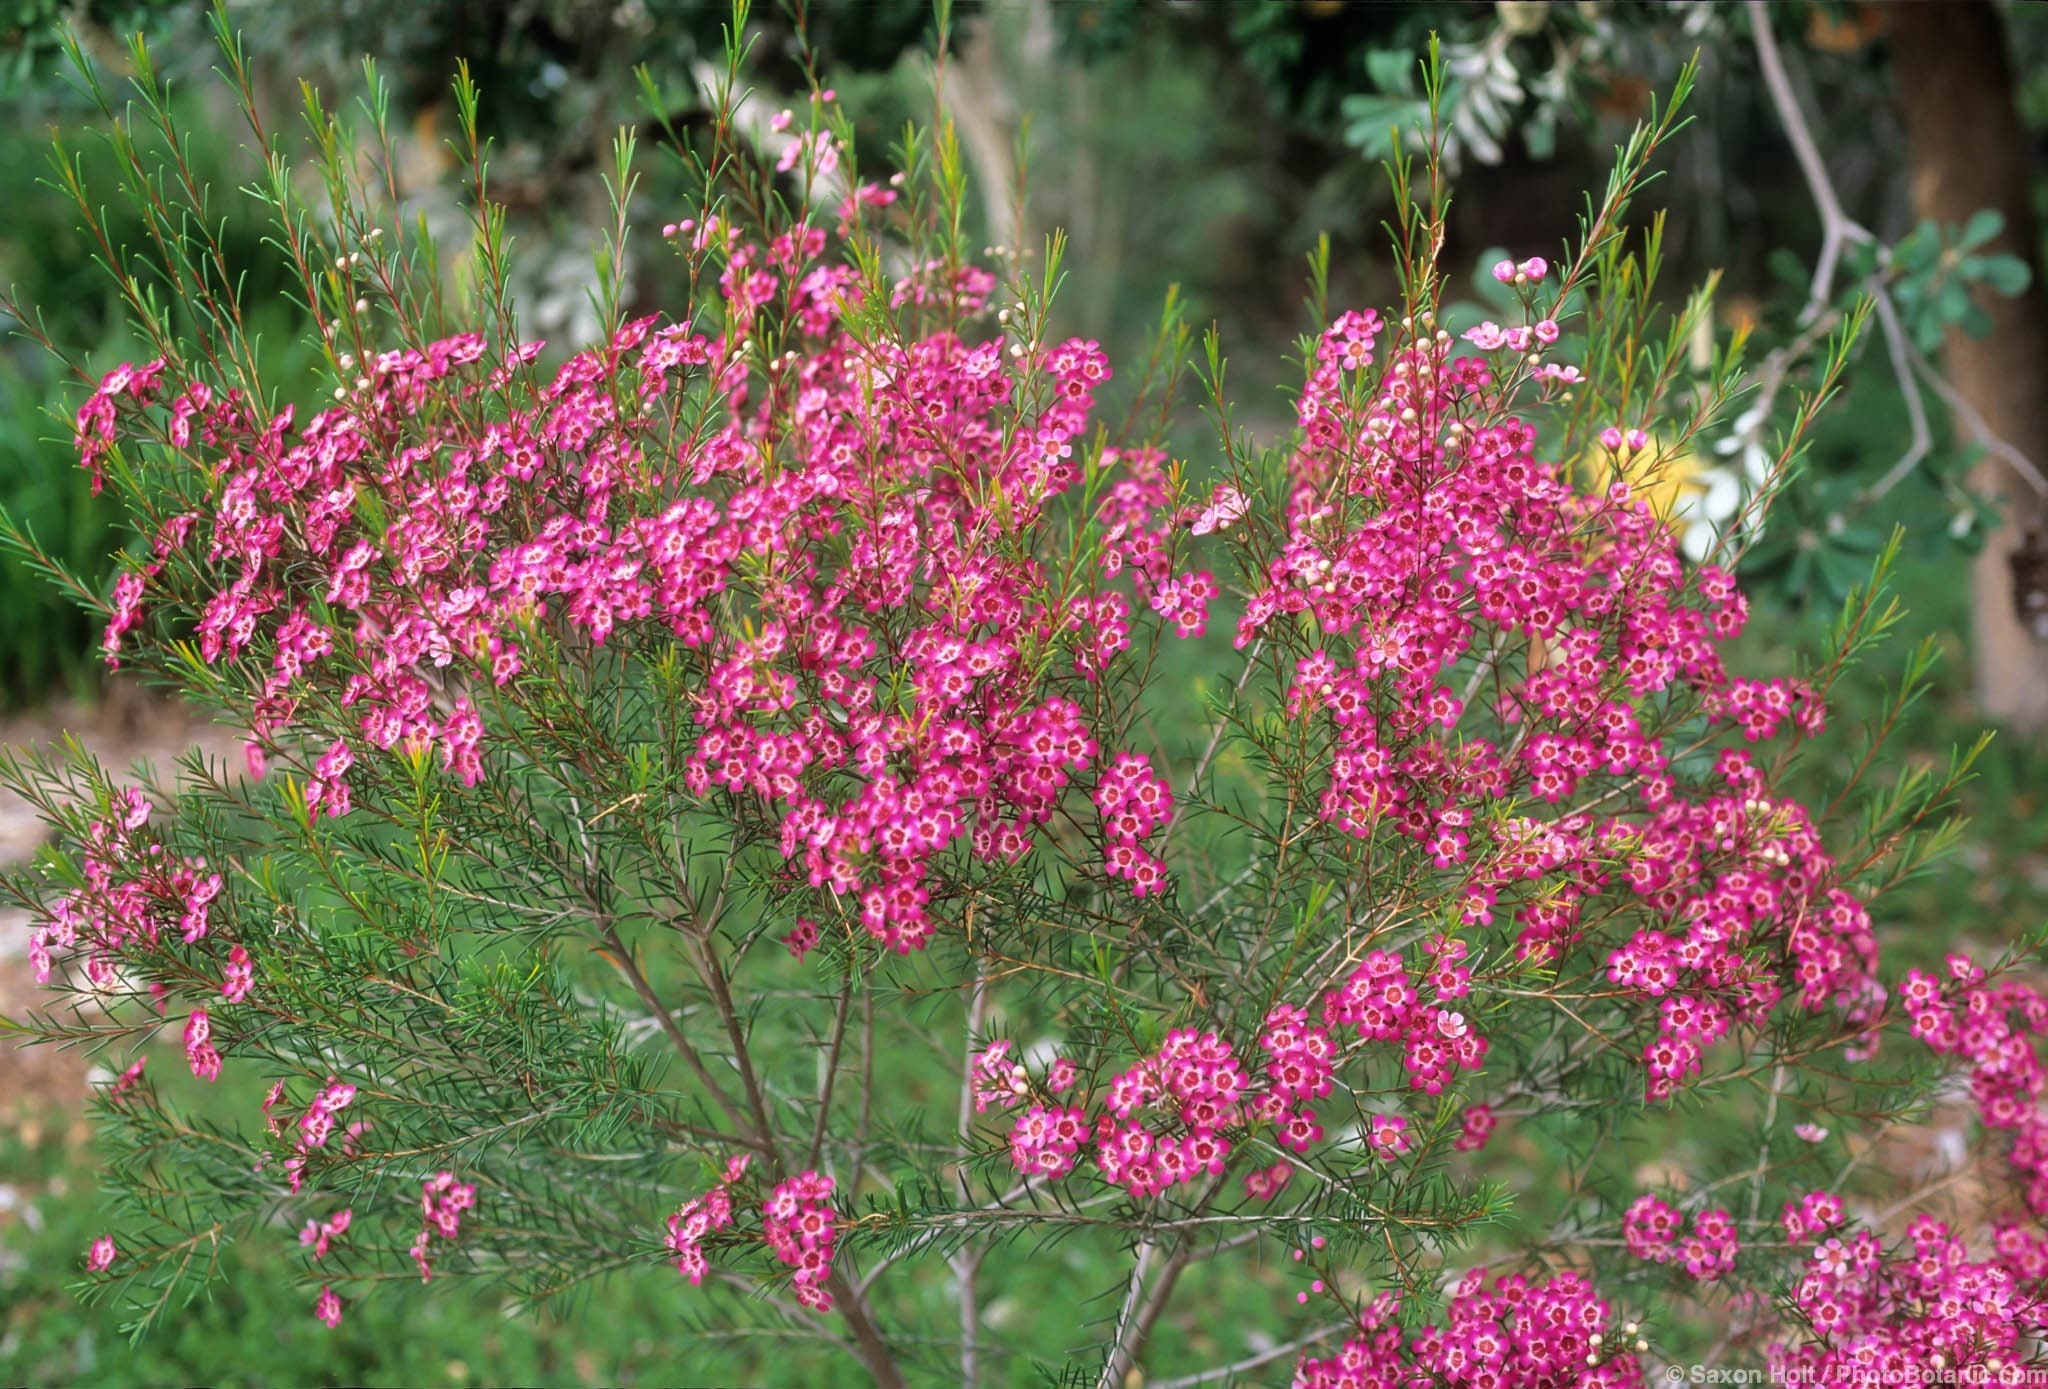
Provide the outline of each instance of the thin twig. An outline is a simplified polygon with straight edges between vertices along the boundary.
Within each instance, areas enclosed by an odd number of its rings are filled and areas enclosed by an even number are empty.
[[[958,1180],[963,1200],[972,1200],[966,1163],[971,1150],[974,1088],[974,1062],[985,1014],[986,998],[986,963],[977,956],[965,1023],[963,1070],[958,1118]],[[963,1247],[948,1260],[954,1273],[961,1331],[960,1369],[962,1389],[977,1389],[979,1382],[980,1322],[978,1292],[978,1273],[986,1251]]]
[[[822,1063],[817,1108],[807,1164],[812,1169],[818,1169],[831,1114],[835,1087],[848,1023],[853,988],[852,965],[849,963],[849,973],[838,997],[832,1032]]]
[[[1223,1381],[1308,1349],[1336,1334],[1351,1329],[1354,1323],[1339,1322],[1327,1325],[1288,1342],[1274,1346],[1224,1366],[1219,1366],[1193,1374],[1159,1382],[1149,1389],[1197,1389],[1201,1386]]]
[[[1822,220],[1823,244],[1800,320],[1803,325],[1817,318],[1831,298],[1835,272],[1843,249],[1850,241],[1870,241],[1871,233],[1846,216],[1791,83],[1770,26],[1770,12],[1765,0],[1748,0],[1755,47],[1766,86]]]
[[[1908,354],[1913,368],[1951,411],[1955,413],[1986,450],[2004,460],[2041,495],[2048,495],[2048,476],[2024,454],[1996,434],[1973,405],[1950,385],[1915,348]]]
[[[1127,1284],[1126,1292],[1112,1336],[1111,1348],[1097,1382],[1097,1389],[1120,1389],[1131,1367],[1132,1353],[1130,1334],[1151,1265],[1157,1254],[1158,1246],[1150,1237],[1141,1244]]]

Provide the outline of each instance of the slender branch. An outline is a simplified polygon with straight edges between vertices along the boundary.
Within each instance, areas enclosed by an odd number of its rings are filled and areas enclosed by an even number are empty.
[[[753,1066],[746,1035],[723,970],[709,941],[685,929],[683,935],[693,962],[709,990],[732,1049],[734,1065],[739,1071],[754,1129],[779,1174],[784,1164],[767,1109],[764,1094]]]
[[[854,1337],[857,1352],[873,1379],[877,1389],[905,1389],[905,1384],[892,1352],[872,1320],[864,1298],[843,1273],[835,1270],[823,1284],[833,1298],[836,1309]]]
[[[1227,1365],[1215,1367],[1193,1374],[1160,1381],[1148,1389],[1197,1389],[1201,1386],[1221,1382],[1308,1349],[1336,1334],[1351,1329],[1354,1323],[1339,1322],[1327,1325],[1288,1342],[1273,1346]]]
[[[1164,1313],[1183,1273],[1195,1257],[1192,1243],[1182,1242],[1151,1285],[1131,1324],[1128,1337],[1128,1364],[1135,1365],[1142,1359],[1156,1325]]]
[[[971,1200],[966,1163],[971,1147],[974,1088],[974,1059],[984,1020],[987,978],[985,962],[977,956],[965,1022],[963,1068],[958,1117],[958,1161],[956,1172],[963,1200]],[[962,1389],[978,1389],[980,1378],[980,1325],[978,1273],[986,1251],[964,1248],[954,1253],[949,1261],[954,1273],[961,1331],[960,1371]]]
[[[710,940],[687,929],[681,931],[694,963],[709,989],[729,1039],[763,1149],[773,1170],[780,1172],[785,1164],[767,1116],[767,1107],[726,977]],[[834,1271],[823,1284],[853,1337],[860,1358],[879,1389],[903,1389],[904,1382],[889,1345],[877,1329],[862,1292],[840,1271]]]
[[[1781,1063],[1773,1072],[1768,1104],[1756,1163],[1751,1176],[1749,1218],[1753,1221],[1757,1219],[1761,1205],[1763,1180],[1768,1167],[1770,1140],[1775,1127],[1786,1070]]]
[[[1158,1250],[1158,1244],[1148,1237],[1141,1245],[1128,1281],[1124,1301],[1119,1311],[1110,1350],[1097,1381],[1097,1389],[1120,1389],[1133,1364],[1133,1330],[1147,1274]]]
[[[1218,715],[1209,740],[1190,775],[1186,789],[1175,802],[1166,825],[1161,832],[1159,852],[1163,855],[1165,846],[1182,817],[1184,808],[1193,798],[1222,742],[1236,707],[1264,649],[1265,639],[1261,636],[1245,654],[1243,667],[1232,691],[1229,705]]]
[[[1800,321],[1805,324],[1817,318],[1832,296],[1834,275],[1843,249],[1851,241],[1870,241],[1870,233],[1845,214],[1791,83],[1770,26],[1769,6],[1762,0],[1748,0],[1754,43],[1767,89],[1822,220],[1823,244]]]
[[[769,1151],[754,1130],[750,1129],[745,1115],[712,1075],[700,1054],[684,1033],[669,1009],[656,993],[612,925],[606,922],[601,927],[607,948],[604,955],[640,998],[679,1054],[736,1128],[736,1140],[765,1154]]]
[[[1148,1237],[1131,1277],[1110,1355],[1106,1361],[1098,1389],[1118,1389],[1132,1368],[1136,1366],[1186,1267],[1193,1261],[1195,1246],[1191,1237],[1181,1236],[1164,1266],[1140,1296],[1140,1287],[1148,1262],[1158,1248],[1154,1237]],[[1193,1211],[1198,1218],[1206,1215],[1212,1202],[1225,1185],[1224,1177],[1212,1178]]]
[[[2048,476],[2021,452],[1995,434],[1981,416],[1927,362],[1907,337],[1888,283],[1883,269],[1865,278],[1861,287],[1871,297],[1908,415],[1910,439],[1906,450],[1859,499],[1865,506],[1887,495],[1934,450],[1920,382],[1924,382],[1964,423],[1985,449],[2004,460],[2039,494],[2048,495]],[[1845,214],[1771,32],[1766,0],[1748,0],[1755,47],[1769,95],[1822,220],[1823,244],[1800,323],[1815,327],[1822,321],[1841,253],[1848,243],[1874,241],[1872,233]],[[1772,353],[1763,400],[1767,406],[1795,350],[1782,358]]]
[[[2039,493],[2048,496],[2048,476],[2023,453],[1995,433],[1975,407],[1946,381],[1916,349],[1909,354],[1914,369],[1950,410],[1958,416],[1986,450],[2004,460]]]
[[[1910,439],[1907,449],[1877,482],[1864,493],[1865,504],[1883,497],[1933,451],[1933,442],[1923,398],[1913,377],[1908,358],[1910,348],[1890,293],[1879,287],[1873,291],[1873,302],[1896,378],[1901,384],[1909,419]]]
[[[849,974],[839,993],[831,1037],[823,1059],[814,1127],[806,1165],[815,1170],[819,1164],[831,1113],[835,1087],[849,1020],[853,981],[849,964]]]

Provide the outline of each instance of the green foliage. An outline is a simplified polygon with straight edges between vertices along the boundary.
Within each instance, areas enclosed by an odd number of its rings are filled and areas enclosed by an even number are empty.
[[[0,0],[0,96],[16,96],[54,83],[63,69],[67,36],[78,26],[89,26],[123,34],[140,31],[158,33],[181,21],[189,21],[197,10],[192,0]]]
[[[49,388],[45,374],[27,372],[0,377],[0,493],[6,513],[66,568],[81,574],[98,575],[115,543],[116,510],[110,503],[92,497],[77,465],[70,438],[46,407],[37,387]],[[0,687],[0,709],[92,688],[96,675],[96,620],[52,587],[24,554],[0,546]]]
[[[67,115],[60,163],[36,140],[0,142],[0,187],[10,190],[9,214],[0,224],[0,514],[33,543],[30,551],[0,542],[0,707],[93,689],[102,668],[96,649],[100,619],[35,571],[54,564],[97,593],[110,568],[115,508],[92,495],[72,440],[72,416],[86,380],[144,351],[128,319],[123,294],[107,274],[107,254],[115,252],[142,292],[169,296],[174,286],[156,229],[134,199],[112,199],[100,212],[105,242],[86,232],[65,177],[104,191],[119,187],[126,173],[109,112]],[[204,101],[179,95],[166,111],[183,136],[174,162],[162,128],[139,130],[139,155],[156,173],[157,197],[173,178],[187,178],[207,195],[205,218],[225,264],[234,266],[234,292],[247,314],[248,338],[267,375],[284,389],[300,389],[315,358],[297,332],[287,267],[269,237],[260,207],[240,190],[253,171],[231,128],[214,119]],[[194,236],[190,222],[178,235]]]
[[[437,1299],[369,1299],[335,1332],[313,1320],[294,1281],[295,1269],[279,1241],[228,1244],[219,1253],[220,1282],[157,1335],[132,1339],[118,1310],[104,1302],[80,1306],[74,1286],[79,1250],[98,1234],[97,1191],[90,1174],[56,1141],[27,1148],[18,1137],[0,1133],[0,1161],[11,1203],[0,1226],[0,1380],[30,1385],[91,1384],[109,1389],[145,1389],[168,1384],[207,1384],[229,1389],[320,1384],[443,1386],[526,1384],[657,1385],[678,1383],[679,1351],[671,1304],[651,1280],[613,1280],[559,1306],[519,1310],[484,1288],[459,1284]],[[743,1357],[720,1364],[716,1354],[692,1361],[691,1377],[738,1378],[748,1373]],[[826,1389],[830,1378],[790,1376],[784,1383]],[[236,1093],[242,1104],[257,1104],[260,1094]]]
[[[560,1273],[574,1260],[657,1261],[649,1230],[521,1165],[522,1144],[554,1161],[599,1163],[667,1203],[704,1185],[704,1160],[684,1127],[717,1117],[676,1103],[680,1069],[613,977],[618,963],[647,957],[648,984],[700,1022],[718,1002],[674,951],[649,848],[674,857],[687,896],[724,905],[749,933],[734,949],[763,1000],[739,1016],[775,1097],[808,1096],[815,1059],[838,1044],[797,1005],[848,997],[875,1013],[899,1104],[861,1137],[874,1176],[849,1245],[869,1261],[978,1251],[1021,1336],[992,1320],[990,1383],[1042,1383],[1031,1359],[1086,1361],[1127,1265],[1124,1232],[1083,1218],[974,1240],[952,1218],[962,1193],[929,1180],[930,1152],[951,1145],[958,1065],[931,1043],[968,1025],[955,982],[973,964],[949,942],[911,963],[834,945],[805,966],[772,957],[774,857],[725,839],[717,825],[649,810],[678,801],[674,707],[688,686],[678,665],[624,673],[604,656],[536,637],[521,697],[542,690],[520,735],[542,750],[592,754],[594,797],[567,810],[538,763],[465,804],[419,764],[364,773],[364,794],[394,809],[384,823],[315,827],[289,778],[244,795],[219,769],[190,769],[195,811],[171,831],[179,848],[238,862],[246,932],[269,930],[314,952],[321,966],[301,978],[265,977],[267,996],[373,1050],[376,1019],[406,1028],[413,1098],[384,1110],[430,1160],[489,1166],[504,1192],[556,1215],[559,1228],[492,1246],[532,1265],[507,1280],[515,1298],[466,1284],[508,1274],[485,1257],[445,1271],[457,1286],[441,1298],[361,1297],[339,1337],[312,1323],[285,1226],[246,1221],[250,1149],[216,1152],[258,1099],[254,1089],[165,1083],[168,1111],[184,1129],[122,1175],[141,1189],[124,1214],[153,1232],[243,1221],[211,1285],[164,1336],[116,1349],[112,1306],[69,1314],[53,1277],[98,1230],[80,1186],[42,1203],[53,1218],[28,1246],[31,1274],[0,1274],[0,1377],[128,1383],[222,1381],[222,1365],[258,1361],[246,1383],[302,1378],[365,1383],[746,1381],[841,1383],[845,1361],[787,1345],[795,1328],[771,1308],[724,1289],[680,1310],[668,1269],[610,1271],[574,1287]],[[1806,1111],[1898,1115],[1924,1104],[1931,1076],[1872,1071],[1794,1093],[1759,1156],[1749,1136],[1782,1098],[1755,1074],[1703,1096],[1668,1122],[1625,1104],[1531,1112],[1513,1127],[1506,1185],[1458,1182],[1438,1163],[1400,1193],[1431,1256],[1557,1243],[1616,1215],[1585,1193],[1627,1188],[1644,1162],[1821,1170],[1821,1158],[1786,1132]],[[1314,847],[1282,871],[1232,819],[1253,814],[1265,771],[1300,755],[1278,710],[1223,678],[1232,613],[1219,612],[1207,642],[1167,646],[1130,722],[1145,726],[1192,690],[1209,719],[1148,729],[1169,766],[1201,766],[1210,726],[1233,732],[1204,785],[1214,811],[1186,829],[1205,877],[1282,908],[1135,913],[1163,939],[1227,939],[1259,929],[1302,939],[1354,864]],[[1655,406],[1681,377],[1704,398],[1661,421],[1681,444],[1734,397],[1740,352],[1688,361],[1695,326],[1712,316],[1711,295],[1672,311],[1656,295],[1661,237],[1603,240],[1594,224],[1599,307],[1576,345],[1616,393],[1586,392],[1558,428],[1568,454],[1605,420]],[[989,1034],[1026,1038],[1054,1016],[1085,1047],[1152,1046],[1177,1015],[1125,999],[1109,943],[1130,909],[1078,882],[1054,882],[1022,902],[1031,932],[996,937],[1049,972],[1043,989],[986,1021]],[[1215,72],[1167,72],[1137,58],[1119,71],[1146,79],[1113,97],[1105,170],[1118,179],[1155,157],[1174,169],[1199,165],[1205,148],[1192,128]],[[1751,558],[1786,542],[1797,594],[1851,593],[1899,557],[1880,529],[1892,509],[1834,527],[1849,502],[1816,477],[1818,512],[1778,512]],[[1237,1354],[1286,1293],[1278,1277],[1198,1268],[1187,1279],[1188,1315],[1147,1366],[1165,1374],[1195,1371]],[[1855,828],[1863,844],[1900,836],[1906,872],[1872,886],[1924,897],[1909,920],[1954,920],[1956,886],[1916,872],[1955,832],[1916,829],[1950,805],[1969,763],[1909,770]],[[1363,1164],[1308,1207],[1302,1224],[1385,1285],[1411,1284],[1410,1318],[1429,1315],[1438,1289],[1375,1246],[1377,1182]],[[1953,241],[1901,245],[1930,322],[1954,323],[1947,285],[2011,285],[2012,267],[1975,251],[1992,234],[1974,224]],[[1116,327],[1126,315],[1105,298],[1181,259],[1209,224],[1150,203],[1135,220],[1153,251],[1144,265],[1063,291]],[[1818,460],[1859,451],[1812,422],[1846,360],[1847,338],[1798,377],[1771,440],[1781,467],[1806,437]],[[1936,678],[1930,647],[1904,655],[1896,701],[1869,714],[1939,744],[1948,725],[1925,692]],[[596,293],[602,319],[621,314],[628,140],[612,175],[620,206]],[[576,840],[585,850],[521,876],[476,851],[525,834],[536,852]],[[1792,669],[1823,637],[1815,628],[1759,623],[1768,669]],[[1988,790],[2014,829],[1993,851],[2017,857],[2043,812],[2021,810],[2024,772]],[[1858,655],[1897,615],[1880,604],[1850,605],[1830,647]],[[908,1327],[943,1323],[951,1302],[931,1279],[905,1280],[896,1312]],[[1830,796],[1861,754],[1839,733],[1807,759]],[[969,1197],[1000,1195],[1004,1157],[990,1148],[962,1165]],[[908,147],[904,163],[957,190],[958,152]],[[207,1173],[214,1205],[158,1185],[173,1162]],[[0,1150],[0,1164],[48,1187],[56,1155]],[[435,1105],[458,1097],[482,1128],[450,1142]],[[1184,144],[1159,140],[1136,121],[1160,93]],[[1040,319],[1060,268],[1056,242],[1023,311]],[[1190,337],[1171,308],[1158,334],[1170,363],[1187,355]],[[1512,302],[1481,270],[1472,318]],[[503,252],[505,224],[481,217],[478,240],[488,262]],[[144,1144],[119,1112],[101,1113],[113,1142]],[[1279,453],[1242,457],[1277,492]],[[1203,211],[1226,219],[1245,210],[1221,187]],[[572,693],[594,687],[616,698],[595,712]],[[292,380],[296,366],[264,360],[264,380]],[[1326,884],[1301,901],[1289,894],[1304,873]],[[939,1353],[913,1348],[914,1364],[945,1374]],[[477,110],[470,87],[460,125],[475,140]],[[480,298],[510,316],[502,279]],[[1558,1191],[1582,1200],[1548,1221]],[[158,1066],[179,1067],[175,1048],[154,1048]],[[1221,400],[1221,356],[1210,357],[1210,383]],[[1041,1327],[1077,1327],[1068,1348]],[[1639,366],[1609,370],[1633,346]],[[1327,294],[1327,251],[1313,297]]]
[[[1995,296],[2010,297],[2024,292],[2031,279],[2026,261],[2007,253],[1986,253],[1984,248],[2004,231],[2003,215],[1989,208],[1978,211],[1961,228],[1947,228],[1925,221],[1889,249],[1859,241],[1845,256],[1845,271],[1859,281],[1874,277],[1886,279],[1915,346],[1923,353],[1935,351],[1946,331],[1954,327],[1973,337],[1983,337],[1992,324],[1975,291],[1980,288]]]

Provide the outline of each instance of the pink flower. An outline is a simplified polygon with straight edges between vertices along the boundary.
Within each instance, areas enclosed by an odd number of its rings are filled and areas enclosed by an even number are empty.
[[[351,792],[345,776],[354,763],[354,754],[345,740],[337,739],[315,763],[314,776],[308,779],[304,788],[305,802],[310,812],[317,817],[323,813],[331,818],[339,818],[347,814],[352,807]]]
[[[108,1091],[109,1095],[117,1098],[128,1094],[139,1084],[147,1063],[147,1056],[141,1056],[129,1065],[114,1081]]]
[[[313,1316],[331,1329],[338,1328],[342,1318],[342,1306],[339,1299],[328,1286],[323,1285],[317,1298]]]
[[[462,1215],[476,1204],[476,1187],[472,1184],[459,1183],[452,1172],[442,1171],[422,1183],[421,1207],[424,1221],[409,1251],[413,1258],[423,1281],[430,1281],[432,1276],[430,1253],[433,1240],[453,1241],[459,1235]]]
[[[1403,1116],[1376,1114],[1371,1117],[1367,1145],[1368,1151],[1381,1160],[1389,1160],[1409,1151],[1409,1141],[1406,1133],[1407,1121]]]
[[[802,960],[817,943],[819,935],[816,923],[806,918],[799,918],[790,932],[783,937],[783,942],[795,959]]]
[[[221,1067],[221,1055],[210,1042],[211,1031],[209,1014],[203,1009],[195,1009],[189,1016],[183,1032],[184,1047],[192,1073],[199,1078],[211,1082],[217,1080]]]
[[[246,998],[253,984],[253,965],[245,948],[238,944],[232,947],[221,990],[222,997],[228,1002],[239,1003]]]
[[[1453,1148],[1458,1151],[1472,1152],[1484,1149],[1497,1123],[1496,1117],[1489,1106],[1481,1104],[1468,1107],[1461,1116],[1461,1133],[1453,1142]]]
[[[312,1248],[312,1257],[316,1260],[325,1257],[332,1241],[347,1232],[352,1220],[352,1209],[345,1208],[325,1220],[309,1220],[300,1232],[300,1245]]]
[[[109,1235],[102,1235],[93,1241],[89,1250],[86,1262],[87,1270],[97,1273],[103,1272],[110,1268],[118,1255],[114,1239]]]
[[[1190,525],[1191,533],[1198,536],[1227,529],[1247,513],[1248,504],[1242,494],[1233,486],[1217,485],[1210,500]]]
[[[833,1179],[807,1170],[779,1184],[762,1206],[762,1233],[778,1260],[794,1270],[792,1281],[797,1302],[814,1311],[830,1311],[834,1300],[823,1286],[831,1276],[834,1247],[838,1236],[837,1217],[830,1203],[834,1187]]]

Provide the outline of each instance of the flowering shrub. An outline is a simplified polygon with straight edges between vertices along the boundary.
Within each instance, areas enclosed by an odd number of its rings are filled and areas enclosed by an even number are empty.
[[[586,1276],[673,1262],[676,1300],[820,1337],[884,1384],[972,1381],[1061,1355],[1069,1330],[988,1321],[1004,1245],[1073,1236],[1122,1261],[1080,1363],[1103,1386],[1127,1382],[1193,1265],[1282,1259],[1266,1342],[1175,1384],[1292,1365],[1296,1385],[1635,1383],[1704,1336],[1832,1383],[1873,1369],[2012,1365],[2047,1321],[2040,996],[2002,960],[1897,976],[1881,960],[1872,904],[1926,856],[1954,779],[1912,778],[1851,831],[1781,789],[1849,659],[1891,620],[1872,595],[1845,611],[1836,651],[1803,678],[1752,679],[1727,664],[1748,612],[1730,563],[1691,563],[1635,487],[1655,434],[1680,449],[1740,388],[1737,355],[1681,381],[1697,300],[1665,332],[1624,216],[1672,117],[1638,132],[1569,260],[1503,263],[1527,321],[1447,327],[1436,170],[1397,168],[1399,306],[1335,314],[1309,341],[1287,441],[1255,451],[1235,427],[1214,341],[1198,386],[1221,427],[1221,474],[1199,484],[1166,447],[1190,339],[1171,316],[1152,364],[1112,412],[1113,363],[1049,327],[1059,249],[977,265],[960,237],[958,154],[947,133],[906,146],[897,178],[868,184],[829,92],[749,144],[728,87],[697,208],[662,233],[699,288],[668,314],[620,311],[631,148],[619,152],[620,219],[598,278],[607,336],[556,358],[516,333],[480,151],[474,305],[450,308],[317,109],[332,205],[316,215],[277,154],[267,191],[335,378],[329,401],[279,403],[247,372],[202,232],[167,233],[199,312],[190,332],[136,304],[162,355],[103,377],[76,416],[79,458],[130,506],[138,537],[107,602],[107,657],[169,680],[247,732],[247,768],[191,765],[177,787],[119,790],[90,763],[11,768],[62,840],[13,890],[35,915],[35,969],[67,999],[37,1030],[136,1052],[100,1103],[126,1219],[82,1256],[93,1283],[161,1312],[207,1240],[300,1238],[310,1314],[331,1327],[401,1274],[493,1276],[536,1298]],[[1849,1149],[1948,1071],[1966,1072],[1984,1132],[2006,1134],[2015,1195],[1986,1233],[1873,1203]],[[1622,1159],[1672,1114],[1712,1112],[1711,1165],[1645,1177]],[[1551,1191],[1502,1186],[1531,1148],[1518,1129],[1578,1145]],[[1191,650],[1230,664],[1205,706],[1166,673]],[[139,1048],[178,1028],[190,1077],[158,1086]],[[1845,337],[1787,428],[1782,464],[1847,360]],[[185,1115],[236,1084],[254,1087],[218,1126]]]

